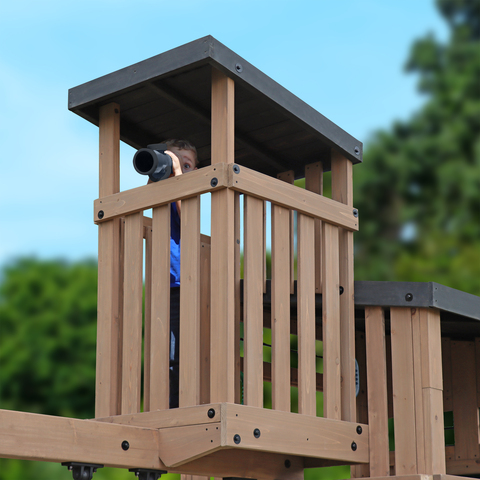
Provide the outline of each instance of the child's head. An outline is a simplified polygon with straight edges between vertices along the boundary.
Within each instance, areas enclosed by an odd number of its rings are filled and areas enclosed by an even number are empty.
[[[185,140],[172,139],[168,139],[168,140],[161,142],[167,145],[167,149],[171,151],[177,155],[180,161],[183,173],[196,169],[198,166],[198,161],[196,148],[189,141]]]

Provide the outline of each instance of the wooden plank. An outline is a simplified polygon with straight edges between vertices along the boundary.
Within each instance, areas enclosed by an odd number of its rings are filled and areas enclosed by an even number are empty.
[[[200,404],[200,196],[187,199],[182,201],[181,226],[181,271],[180,276],[181,280],[180,297],[180,364],[179,403],[180,407]]]
[[[225,165],[212,165],[192,172],[187,176],[183,175],[177,176],[115,194],[106,194],[94,201],[94,221],[99,224],[115,217],[127,215],[165,204],[206,193],[219,190],[229,185],[227,169]],[[216,179],[216,183],[212,183],[212,179]],[[103,212],[100,219],[99,211]]]
[[[339,460],[349,463],[368,463],[369,426],[353,423],[274,410],[264,409],[240,405],[225,404],[226,414],[226,433],[222,444],[234,448],[298,455],[305,457],[326,458],[333,460]],[[237,433],[240,437],[240,443],[235,443],[234,437]],[[353,440],[357,445],[357,449],[353,450],[351,446]],[[362,434],[357,433],[357,426],[362,428]],[[256,436],[252,434],[255,429],[259,430]]]
[[[391,308],[391,332],[393,400],[395,426],[395,475],[405,475],[417,473],[415,418],[414,383],[411,310],[407,308]]]
[[[443,383],[443,397],[444,409],[447,413],[453,411],[452,383],[452,375],[451,352],[451,339],[447,337],[442,337],[442,361]]]
[[[211,276],[211,388],[210,401],[235,401],[235,312],[235,231],[235,193],[230,189],[211,192],[211,243],[212,253]],[[222,168],[222,163],[233,164],[234,160],[234,81],[216,69],[212,69],[212,165],[216,168]]]
[[[339,229],[340,269],[340,284],[343,288],[343,293],[340,298],[340,327],[341,349],[342,405],[342,419],[352,421],[355,417],[356,406],[355,383],[355,314],[354,291],[354,250],[353,233],[343,229]],[[353,167],[352,162],[337,152],[332,150],[331,160],[332,164],[332,199],[349,206],[353,211]]]
[[[323,227],[323,269],[322,294],[324,363],[324,416],[328,418],[340,419],[342,410],[341,405],[341,367],[340,330],[339,258],[338,228],[324,222]]]
[[[240,241],[241,232],[240,223],[240,194],[236,191],[234,194],[234,237],[235,241],[234,256],[234,299],[235,318],[234,337],[234,342],[235,350],[234,354],[235,382],[235,403],[242,404],[243,390],[241,383],[240,351],[241,333],[242,311],[240,299],[241,297],[241,264]]]
[[[263,202],[251,196],[245,196],[244,203],[244,238],[244,326],[244,376],[245,404],[259,407],[263,407],[263,266],[264,262],[263,255],[263,236],[258,234],[263,231]]]
[[[294,241],[294,212],[292,209],[290,212],[290,293],[293,294],[295,293],[295,279],[294,258],[295,254],[294,249],[295,242]],[[282,172],[277,175],[277,178],[282,181],[286,182],[292,185],[294,184],[294,170],[287,170],[289,171]]]
[[[238,172],[233,174],[232,188],[237,191],[257,197],[288,208],[296,210],[301,213],[318,218],[336,226],[342,227],[350,231],[358,231],[358,220],[353,213],[353,208],[330,199],[285,183],[272,178],[268,176],[242,166],[238,168]]]
[[[441,363],[441,336],[440,311],[432,309],[418,309],[420,318],[422,379],[423,411],[424,421],[424,434],[425,474],[439,474],[446,473],[443,409],[442,374]]]
[[[272,204],[272,258],[271,304],[272,354],[272,407],[277,410],[290,411],[291,406],[290,395],[290,262],[286,261],[290,254],[290,210]]]
[[[0,410],[0,456],[4,458],[57,462],[65,462],[69,461],[100,464],[113,467],[126,468],[136,467],[154,469],[166,469],[158,457],[159,448],[158,431],[154,429],[112,424],[108,423],[19,412]],[[122,441],[127,441],[134,447],[125,452],[121,447]]]
[[[98,266],[97,344],[95,411],[96,416],[112,415],[120,413],[119,407],[120,391],[120,342],[121,334],[120,273],[120,219],[103,224],[99,229]],[[101,107],[99,114],[99,196],[111,195],[118,192],[120,188],[119,181],[119,159],[120,119],[119,108],[117,104],[112,103]]]
[[[388,412],[386,378],[385,321],[383,308],[379,307],[365,307],[365,319],[368,389],[368,413],[370,437],[370,477],[390,476],[388,433]]]
[[[143,213],[139,212],[125,217],[125,267],[124,290],[123,337],[122,384],[122,414],[135,413],[140,411],[142,334],[143,280]]]
[[[480,408],[480,338],[478,337],[476,338],[475,339],[475,348],[476,364],[476,368],[477,376],[476,374],[477,382],[477,407]]]
[[[150,396],[149,402],[150,410],[169,409],[169,387],[170,311],[170,205],[153,208],[152,215],[152,266],[151,289],[152,293],[151,302],[151,322],[150,344],[149,349],[150,355],[144,359],[149,363],[150,377],[150,384],[149,388]],[[149,339],[145,338],[146,347]]]
[[[143,407],[144,411],[149,411],[151,407],[150,408],[151,391],[150,393],[151,379],[151,370],[150,372],[152,347],[151,339],[152,321],[152,312],[151,308],[152,292],[152,255],[153,251],[152,242],[152,227],[145,227],[144,219],[142,219],[143,225],[143,237],[145,241],[145,295],[144,318],[144,374]],[[155,345],[154,349],[158,347]]]
[[[210,242],[206,243],[201,240],[200,259],[200,276],[201,280],[200,285],[200,373],[200,404],[208,404],[210,401],[210,296],[211,292],[210,277],[211,251],[211,247]]]
[[[452,383],[453,405],[454,428],[455,442],[455,459],[466,459],[479,458],[479,439],[478,412],[476,394],[475,346],[474,342],[462,341],[451,341],[452,368]]]
[[[298,394],[298,408],[300,414],[316,416],[316,397],[315,366],[316,360],[315,337],[315,273],[314,264],[311,260],[314,254],[314,218],[298,213],[298,224],[297,241],[298,252],[297,263],[298,267],[297,296],[298,346],[298,381],[299,385]]]
[[[305,189],[319,195],[323,195],[323,166],[322,162],[314,162],[316,163],[309,164],[305,166]],[[315,223],[315,290],[317,294],[322,292],[321,288],[322,274],[322,270],[321,263],[322,259],[321,250],[322,228],[322,221],[316,218]]]

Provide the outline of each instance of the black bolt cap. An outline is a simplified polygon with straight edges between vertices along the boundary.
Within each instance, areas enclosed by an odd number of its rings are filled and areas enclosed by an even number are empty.
[[[210,408],[207,413],[207,414],[210,419],[214,418],[216,413],[214,409],[212,408]]]
[[[124,440],[121,445],[122,449],[125,451],[127,451],[130,447],[129,442],[125,440]]]

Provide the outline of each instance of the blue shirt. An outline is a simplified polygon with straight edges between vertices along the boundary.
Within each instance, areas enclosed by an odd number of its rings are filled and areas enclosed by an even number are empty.
[[[175,201],[171,205],[171,216],[170,249],[170,287],[180,287],[180,218],[177,211],[177,207]]]

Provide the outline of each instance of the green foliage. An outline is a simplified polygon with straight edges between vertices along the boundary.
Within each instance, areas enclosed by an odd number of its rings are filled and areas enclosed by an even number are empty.
[[[356,279],[435,281],[473,293],[480,294],[478,270],[480,263],[480,123],[480,2],[476,0],[438,0],[438,6],[451,28],[451,41],[447,44],[440,44],[432,34],[414,43],[406,68],[417,75],[419,88],[427,97],[425,106],[407,121],[395,123],[390,131],[379,131],[366,148],[364,165],[355,168],[355,206],[359,208],[362,218],[360,231],[356,236]]]

